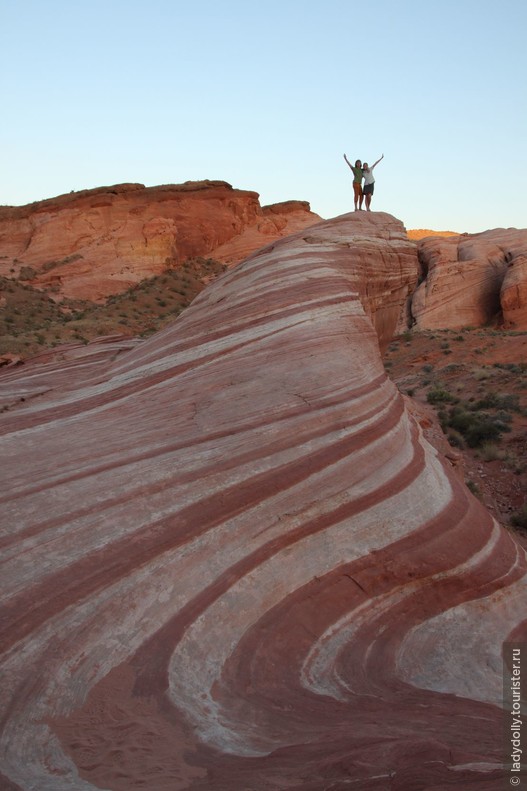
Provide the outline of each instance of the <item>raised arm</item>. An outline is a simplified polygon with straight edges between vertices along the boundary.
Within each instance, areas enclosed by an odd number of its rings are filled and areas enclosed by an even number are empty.
[[[384,158],[384,154],[382,154],[380,158],[371,166],[370,170],[374,170],[373,169],[376,165],[380,163],[380,161]]]
[[[348,166],[353,170],[353,168],[349,161],[348,160],[346,154],[343,154],[344,158]]]

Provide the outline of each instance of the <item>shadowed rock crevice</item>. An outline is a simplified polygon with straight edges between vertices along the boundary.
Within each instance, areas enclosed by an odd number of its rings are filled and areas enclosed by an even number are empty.
[[[411,309],[413,321],[418,329],[440,329],[485,326],[492,322],[503,324],[507,329],[527,330],[527,231],[514,229],[496,229],[478,234],[443,237],[429,237],[418,241],[418,252],[420,265],[420,282],[413,297]]]

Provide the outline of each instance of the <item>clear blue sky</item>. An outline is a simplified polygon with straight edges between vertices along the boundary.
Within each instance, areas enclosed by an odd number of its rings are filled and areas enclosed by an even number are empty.
[[[147,0],[0,0],[0,68],[2,116],[0,126],[0,204],[18,205],[76,190],[124,182],[139,182],[150,185],[219,178],[238,188],[258,191],[262,204],[292,199],[308,200],[314,210],[326,219],[353,209],[351,175],[341,155],[371,161],[386,154],[376,171],[376,191],[371,208],[392,213],[409,227],[474,232],[496,227],[527,227],[527,2],[523,0],[377,0],[373,4],[348,0]]]

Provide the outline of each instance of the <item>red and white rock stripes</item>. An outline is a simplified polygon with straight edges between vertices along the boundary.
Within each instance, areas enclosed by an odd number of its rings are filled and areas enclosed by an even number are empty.
[[[0,743],[6,789],[153,789],[340,788],[341,781],[369,789],[496,788],[501,781],[500,710],[495,706],[500,642],[521,625],[525,594],[525,556],[425,441],[383,369],[370,317],[386,343],[394,329],[417,270],[415,247],[390,215],[356,213],[325,223],[264,249],[207,289],[172,327],[116,357],[95,355],[74,381],[71,360],[11,371],[0,387],[11,408],[2,416],[3,492],[2,572],[3,734]],[[461,617],[466,632],[483,635],[492,648],[471,636],[475,667],[466,668],[457,623]],[[26,380],[32,396],[13,406]],[[481,666],[492,655],[494,667]]]

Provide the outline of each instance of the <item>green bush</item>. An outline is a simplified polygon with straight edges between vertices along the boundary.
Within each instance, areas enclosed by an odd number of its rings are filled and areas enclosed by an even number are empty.
[[[466,431],[465,436],[468,446],[474,448],[481,446],[483,443],[500,439],[501,429],[491,418],[485,417],[481,417],[472,425]]]
[[[509,429],[503,422],[498,420],[494,417],[485,413],[479,414],[472,411],[468,410],[462,405],[456,405],[450,409],[446,418],[442,420],[442,427],[451,428],[458,432],[463,436],[469,447],[474,448],[479,447],[486,442],[498,441],[502,432]]]
[[[462,406],[455,406],[450,411],[446,420],[447,425],[464,435],[474,423],[474,416]]]
[[[490,390],[484,397],[475,402],[471,408],[475,410],[475,411],[483,409],[499,409],[503,410],[510,409],[516,412],[520,410],[519,397],[518,395],[506,394],[501,395]]]
[[[458,432],[453,429],[449,429],[446,425],[446,432],[448,441],[451,446],[461,449],[465,449],[465,443],[462,435]]]
[[[430,404],[447,403],[455,403],[458,399],[453,395],[440,386],[435,386],[428,392],[427,396],[427,400]]]

